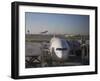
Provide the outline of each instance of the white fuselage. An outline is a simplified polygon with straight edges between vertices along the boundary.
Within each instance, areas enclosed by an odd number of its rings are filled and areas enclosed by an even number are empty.
[[[54,60],[59,61],[63,61],[67,60],[69,53],[70,48],[68,44],[65,39],[61,39],[57,37],[53,37],[50,42],[50,49],[51,55],[53,59]]]

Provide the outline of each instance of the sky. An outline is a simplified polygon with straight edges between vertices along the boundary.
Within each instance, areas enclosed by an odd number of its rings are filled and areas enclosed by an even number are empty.
[[[47,33],[50,34],[75,34],[88,35],[89,33],[89,15],[82,15],[66,14],[61,14],[47,13],[43,13],[29,12],[25,12],[25,27],[26,25],[25,29],[26,28],[25,32],[28,33],[27,31],[29,30],[31,34],[40,34],[41,32],[48,31]]]

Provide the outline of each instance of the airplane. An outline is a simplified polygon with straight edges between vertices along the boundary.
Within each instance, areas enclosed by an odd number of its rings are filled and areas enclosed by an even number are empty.
[[[68,43],[65,39],[62,39],[58,37],[53,37],[52,39],[51,37],[50,44],[50,51],[51,57],[53,61],[57,61],[62,62],[67,60],[68,58],[68,56],[70,52],[70,47]]]
[[[40,33],[43,34],[44,34],[48,32],[47,30],[42,32]]]

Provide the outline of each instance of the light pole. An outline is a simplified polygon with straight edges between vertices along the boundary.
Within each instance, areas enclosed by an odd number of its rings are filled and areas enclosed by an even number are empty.
[[[27,33],[30,34],[30,32],[31,31],[27,30]]]

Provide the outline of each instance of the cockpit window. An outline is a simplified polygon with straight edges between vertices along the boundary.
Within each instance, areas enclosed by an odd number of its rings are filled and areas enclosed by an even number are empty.
[[[67,50],[67,48],[56,48],[56,50],[61,50],[64,51],[62,50]]]

